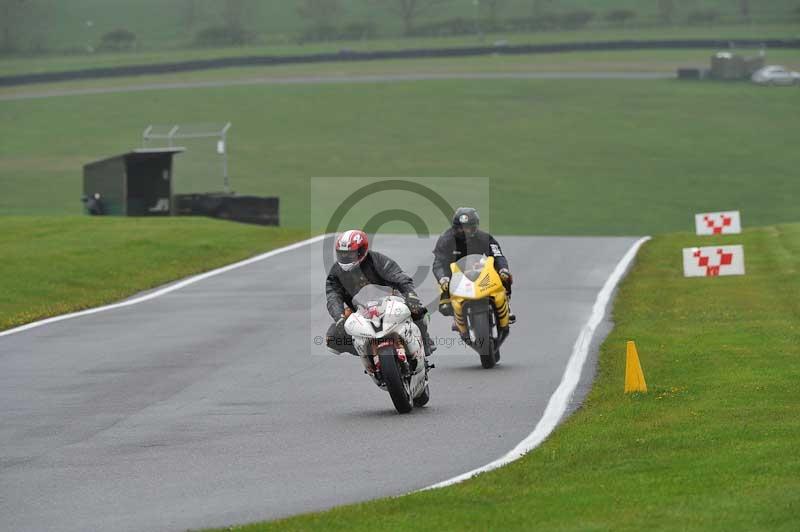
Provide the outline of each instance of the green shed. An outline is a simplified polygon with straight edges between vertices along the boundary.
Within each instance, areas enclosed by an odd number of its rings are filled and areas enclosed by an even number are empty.
[[[171,148],[137,149],[130,152],[89,163],[83,166],[83,192],[85,198],[96,198],[101,202],[103,214],[130,216],[157,216],[170,215],[172,208],[172,168],[174,155],[185,150],[180,146]]]

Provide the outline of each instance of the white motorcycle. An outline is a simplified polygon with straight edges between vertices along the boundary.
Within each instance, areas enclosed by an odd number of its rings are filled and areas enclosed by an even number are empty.
[[[366,285],[352,299],[358,310],[349,316],[344,325],[345,330],[353,339],[353,344],[361,359],[367,373],[379,387],[387,390],[398,413],[408,413],[415,407],[425,406],[430,399],[428,376],[421,333],[411,317],[411,313],[403,298],[393,294],[391,288],[375,285]]]

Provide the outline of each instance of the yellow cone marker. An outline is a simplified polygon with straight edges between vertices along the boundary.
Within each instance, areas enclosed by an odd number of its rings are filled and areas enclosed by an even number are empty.
[[[638,392],[647,392],[647,387],[639,359],[637,350],[634,341],[628,341],[627,346],[625,384],[624,389],[625,393]]]

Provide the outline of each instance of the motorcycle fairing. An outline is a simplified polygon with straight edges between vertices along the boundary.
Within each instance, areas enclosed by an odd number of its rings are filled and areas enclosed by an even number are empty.
[[[411,313],[402,297],[395,296],[388,296],[379,301],[370,301],[365,307],[361,307],[345,321],[345,331],[353,337],[354,345],[358,353],[362,356],[371,356],[368,344],[372,341],[398,336],[403,342],[407,354],[414,358],[419,358],[425,355],[421,340],[421,333],[418,327],[411,320]]]
[[[451,263],[451,270],[450,295],[456,324],[462,336],[469,333],[464,315],[464,306],[466,302],[487,299],[491,301],[497,316],[498,324],[501,329],[509,327],[509,314],[508,299],[501,280],[494,266],[494,257],[483,256],[478,260],[472,256],[463,257],[458,263]],[[465,267],[472,267],[466,272],[461,271],[459,264]]]

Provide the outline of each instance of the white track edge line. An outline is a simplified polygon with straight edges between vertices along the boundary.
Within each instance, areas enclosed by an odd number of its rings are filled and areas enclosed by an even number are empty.
[[[605,316],[610,299],[617,285],[628,270],[640,247],[652,237],[647,236],[636,241],[618,263],[596,298],[590,318],[579,334],[559,385],[553,393],[541,418],[531,433],[507,454],[488,464],[457,476],[418,490],[423,491],[441,488],[462,482],[483,473],[499,468],[517,460],[540,445],[552,432],[566,412],[570,400],[579,382],[583,367],[588,356],[590,346],[597,327]]]
[[[275,249],[247,259],[200,274],[190,277],[142,296],[116,303],[53,317],[30,323],[5,331],[0,331],[0,337],[8,336],[45,325],[57,322],[133,305],[154,299],[200,281],[262,260],[318,242],[328,236],[323,234],[318,236]]]

